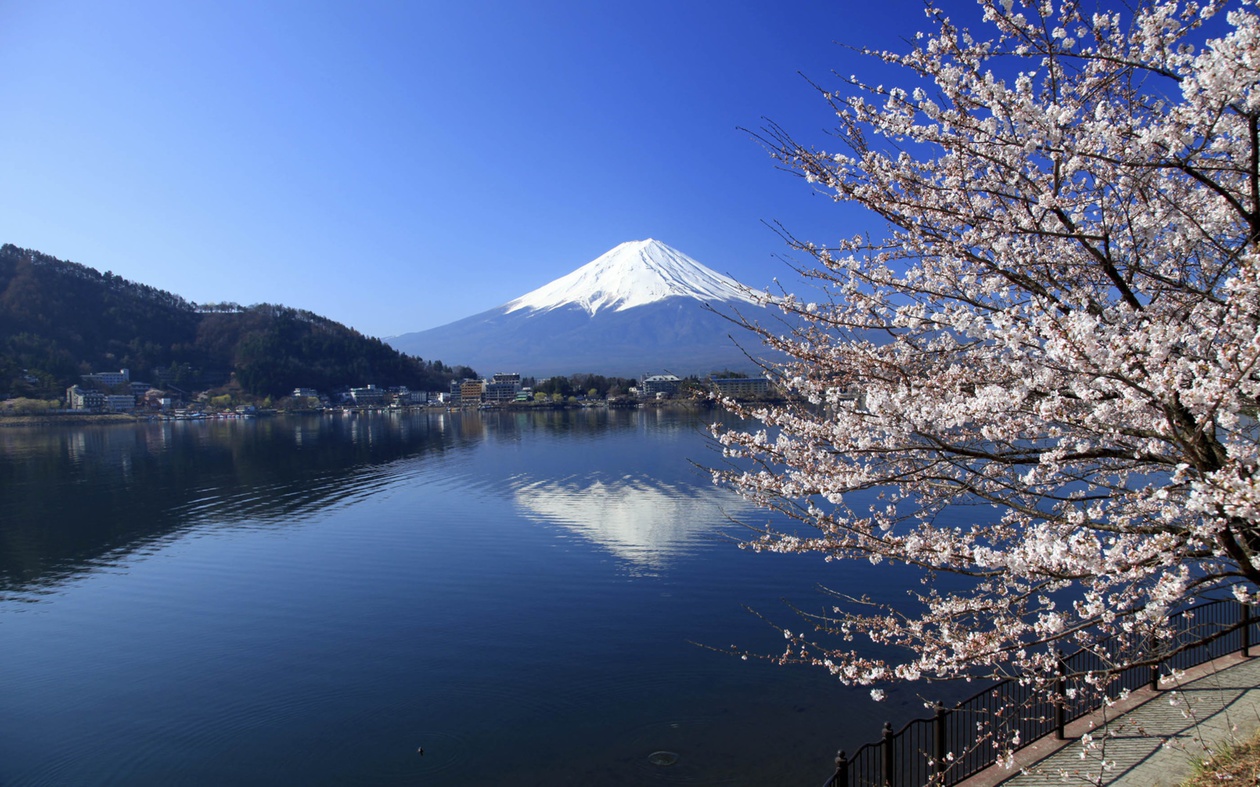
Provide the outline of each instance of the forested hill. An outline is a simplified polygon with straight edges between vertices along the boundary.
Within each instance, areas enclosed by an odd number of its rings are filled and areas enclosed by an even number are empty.
[[[267,304],[242,307],[233,304],[197,305],[173,294],[8,243],[0,248],[0,397],[8,394],[59,396],[84,373],[129,368],[133,379],[176,385],[187,390],[224,385],[233,372],[243,389],[257,395],[284,395],[299,385],[327,390],[372,383],[381,386],[405,385],[416,390],[445,389],[456,373],[471,376],[472,371],[401,354],[379,340],[307,311]]]

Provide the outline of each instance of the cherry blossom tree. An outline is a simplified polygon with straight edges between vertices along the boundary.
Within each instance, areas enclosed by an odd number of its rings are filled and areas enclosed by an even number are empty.
[[[928,579],[904,604],[884,605],[837,592],[835,607],[787,630],[783,660],[817,664],[850,683],[1015,675],[1043,683],[1056,673],[1055,649],[1097,648],[1103,666],[1093,678],[1105,684],[1107,669],[1164,658],[1169,612],[1212,594],[1254,602],[1260,578],[1260,486],[1256,412],[1260,375],[1260,29],[1254,0],[1149,0],[1112,12],[1071,0],[981,0],[971,32],[929,6],[930,32],[899,52],[866,52],[905,72],[904,89],[837,77],[839,89],[819,87],[838,119],[838,150],[816,150],[772,124],[759,135],[778,162],[838,201],[867,208],[887,231],[818,246],[784,235],[808,259],[801,294],[776,298],[790,325],[753,327],[789,361],[771,370],[789,396],[783,405],[726,405],[760,426],[714,430],[730,462],[713,471],[717,481],[792,519],[749,540],[753,549],[917,565]],[[943,571],[960,576],[947,593],[932,586]]]

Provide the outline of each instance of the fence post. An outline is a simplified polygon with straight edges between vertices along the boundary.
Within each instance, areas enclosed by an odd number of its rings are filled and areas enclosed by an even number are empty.
[[[848,772],[848,763],[844,750],[838,750],[835,761],[836,768],[835,775],[830,783],[830,787],[849,787]]]
[[[895,771],[894,733],[891,722],[886,722],[883,728],[883,774],[885,787],[893,787],[894,783]]]
[[[941,702],[937,701],[934,706],[933,734],[933,757],[935,771],[937,775],[942,777],[939,783],[944,784],[943,775],[946,769],[946,739],[945,720],[947,711]]]
[[[1244,658],[1250,658],[1252,615],[1252,609],[1250,604],[1243,602],[1243,609],[1242,648]]]
[[[1058,675],[1056,683],[1057,700],[1054,704],[1056,739],[1061,740],[1066,740],[1065,731],[1067,706],[1067,689],[1066,666],[1063,658],[1056,653]]]

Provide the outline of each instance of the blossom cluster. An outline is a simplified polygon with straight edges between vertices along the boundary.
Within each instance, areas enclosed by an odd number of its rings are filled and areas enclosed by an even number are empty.
[[[822,246],[789,239],[816,263],[804,273],[815,295],[776,298],[790,328],[750,326],[790,360],[772,370],[789,397],[785,404],[727,406],[761,424],[756,430],[713,427],[729,461],[713,475],[752,501],[810,527],[766,531],[754,548],[919,565],[929,580],[906,607],[843,603],[814,620],[818,636],[789,632],[783,660],[818,664],[846,683],[1016,675],[1044,683],[1057,677],[1056,649],[1093,648],[1107,669],[1161,659],[1168,612],[1217,590],[1253,602],[1260,579],[1260,451],[1255,415],[1260,393],[1260,19],[1251,0],[1154,0],[1123,11],[1088,13],[1074,0],[978,0],[986,39],[928,8],[933,28],[908,51],[867,53],[907,72],[907,89],[848,80],[823,95],[834,109],[843,149],[831,153],[798,143],[780,127],[765,130],[773,155],[836,200],[866,207],[888,227],[884,238],[861,236]],[[965,577],[962,589],[935,591],[929,579],[943,571]],[[896,659],[853,644],[858,636],[907,656]],[[939,516],[948,509],[972,512],[965,524]]]

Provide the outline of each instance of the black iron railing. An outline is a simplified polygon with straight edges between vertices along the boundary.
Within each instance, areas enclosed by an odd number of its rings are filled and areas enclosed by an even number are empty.
[[[881,740],[861,746],[850,758],[842,751],[837,755],[835,772],[822,787],[950,787],[997,763],[1000,757],[1052,734],[1063,740],[1065,725],[1098,709],[1097,692],[1081,690],[1086,673],[1107,674],[1106,695],[1113,699],[1148,685],[1157,689],[1160,671],[1185,670],[1238,651],[1249,657],[1257,621],[1250,606],[1231,599],[1220,599],[1191,606],[1169,617],[1175,631],[1170,640],[1161,640],[1159,652],[1168,654],[1159,664],[1135,666],[1114,673],[1098,654],[1099,648],[1079,651],[1060,660],[1061,676],[1049,695],[1015,679],[1003,680],[949,709],[937,703],[932,717],[910,721],[897,732],[886,722]]]

